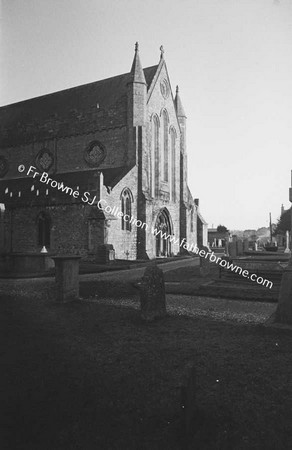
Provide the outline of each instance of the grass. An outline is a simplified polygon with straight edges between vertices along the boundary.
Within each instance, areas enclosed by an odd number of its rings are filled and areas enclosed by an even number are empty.
[[[0,330],[3,349],[1,376],[1,407],[3,427],[1,449],[58,450],[84,449],[154,450],[187,448],[183,430],[180,388],[187,364],[195,363],[197,388],[193,431],[189,437],[188,449],[289,449],[292,444],[292,331],[258,326],[249,326],[182,316],[171,316],[149,325],[140,321],[139,311],[130,308],[91,302],[79,302],[63,305],[32,299],[5,298],[1,301]]]
[[[214,263],[210,263],[210,272],[207,277],[200,274],[200,266],[194,267],[184,267],[178,268],[168,271],[164,274],[164,278],[165,282],[179,282],[186,281],[194,283],[200,283],[205,282],[209,280],[219,279],[219,267]]]

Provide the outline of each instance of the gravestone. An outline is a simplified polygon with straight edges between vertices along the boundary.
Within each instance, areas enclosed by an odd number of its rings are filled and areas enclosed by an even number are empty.
[[[57,301],[62,302],[67,302],[77,300],[79,299],[79,266],[80,256],[72,255],[66,255],[62,256],[58,256],[52,257],[55,263],[55,270],[56,292]]]
[[[237,247],[236,242],[229,242],[228,247],[228,253],[231,258],[233,258],[237,256]]]
[[[243,244],[242,240],[237,240],[236,244],[237,250],[236,248],[237,254],[237,256],[242,256],[243,254]]]
[[[249,250],[249,243],[247,239],[246,238],[243,242],[243,250],[244,252],[248,252]]]
[[[209,275],[210,273],[211,266],[210,259],[209,260],[210,255],[209,254],[206,258],[205,255],[210,252],[208,248],[209,247],[202,246],[199,251],[200,261],[200,275],[204,277]]]
[[[141,316],[143,320],[147,321],[151,321],[160,318],[164,317],[166,313],[165,288],[163,272],[156,265],[152,265],[146,268],[139,287],[140,291],[141,312]]]

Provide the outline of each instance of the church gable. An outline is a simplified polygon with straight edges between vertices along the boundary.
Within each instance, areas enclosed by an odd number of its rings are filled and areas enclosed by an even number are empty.
[[[179,192],[180,176],[180,127],[177,116],[169,77],[162,53],[161,58],[151,84],[148,89],[147,110],[147,142],[144,156],[145,160],[144,167],[147,167],[148,190],[150,197],[165,201],[178,202],[180,196]]]
[[[179,123],[177,119],[176,111],[175,107],[174,98],[168,73],[165,61],[161,59],[160,63],[157,67],[156,73],[148,90],[148,99],[147,103],[148,109],[148,116],[150,117],[154,114],[161,116],[163,110],[166,110],[169,117],[170,125],[176,129],[178,135],[180,131]]]

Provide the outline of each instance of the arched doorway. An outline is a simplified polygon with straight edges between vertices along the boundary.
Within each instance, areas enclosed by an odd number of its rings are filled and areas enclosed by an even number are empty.
[[[173,229],[169,212],[165,207],[159,213],[157,217],[155,225],[155,229],[157,230],[158,234],[156,234],[156,257],[167,257],[171,256],[171,243],[169,238],[173,233]]]

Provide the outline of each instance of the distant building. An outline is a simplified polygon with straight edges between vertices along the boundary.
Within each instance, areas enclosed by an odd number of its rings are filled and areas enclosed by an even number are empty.
[[[255,229],[248,229],[243,231],[243,239],[254,240],[258,239],[257,238],[257,233]]]
[[[217,228],[209,228],[208,231],[208,241],[211,248],[225,248],[226,244],[231,241],[231,234],[229,231],[225,232],[221,232],[217,231]]]

